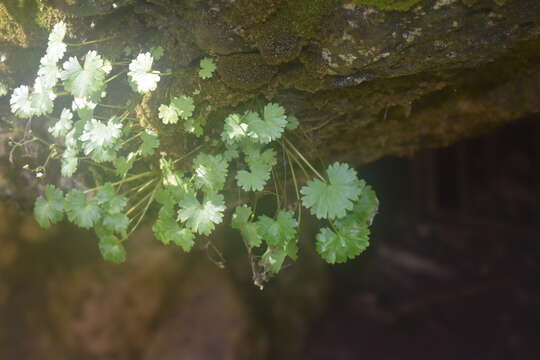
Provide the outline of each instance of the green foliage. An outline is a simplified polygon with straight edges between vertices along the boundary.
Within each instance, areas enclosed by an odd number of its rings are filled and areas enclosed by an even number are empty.
[[[194,194],[190,193],[185,196],[179,203],[180,210],[178,212],[178,217],[181,221],[186,223],[186,226],[194,232],[204,235],[209,235],[214,229],[216,224],[222,223],[223,213],[225,209],[224,197],[220,194],[212,193],[205,195],[201,204]]]
[[[140,147],[140,153],[143,157],[152,155],[159,146],[159,140],[156,133],[154,131],[146,129],[142,134],[141,137],[142,143]]]
[[[193,246],[195,235],[188,229],[180,227],[177,223],[175,213],[172,207],[164,206],[159,211],[158,218],[152,229],[158,240],[159,240],[165,244],[169,244],[171,242],[181,247],[184,251],[189,252]]]
[[[56,223],[60,222],[64,216],[64,200],[63,193],[53,185],[45,185],[44,192],[45,197],[39,196],[35,202],[34,211],[34,215],[37,221],[42,227],[47,228]]]
[[[126,252],[124,247],[117,237],[108,233],[104,233],[103,235],[99,236],[99,244],[98,242],[99,249],[104,259],[113,262],[117,263],[121,263],[125,261],[126,257]]]
[[[199,76],[203,79],[207,79],[212,77],[215,70],[216,70],[216,66],[212,58],[205,58],[201,60],[200,65]]]
[[[375,193],[347,164],[335,163],[328,167],[324,178],[293,143],[301,132],[294,132],[301,124],[278,103],[269,103],[253,106],[243,113],[220,114],[207,105],[198,88],[192,95],[172,94],[169,103],[158,106],[158,116],[164,125],[149,125],[137,119],[136,107],[142,101],[140,95],[155,90],[162,74],[152,69],[154,61],[163,55],[160,47],[139,54],[130,62],[127,78],[135,93],[115,94],[114,100],[108,99],[107,86],[112,80],[125,81],[125,70],[117,70],[110,78],[111,63],[95,51],[87,52],[82,63],[74,55],[63,63],[61,71],[58,65],[68,48],[64,42],[65,26],[61,22],[50,35],[46,55],[41,59],[34,87],[22,85],[13,90],[10,101],[12,112],[23,119],[35,117],[45,125],[51,137],[47,139],[34,138],[29,142],[47,143],[50,153],[45,163],[33,172],[41,174],[50,168],[50,160],[60,161],[62,176],[75,179],[66,195],[53,185],[45,185],[43,195],[37,198],[34,209],[35,218],[42,227],[48,227],[64,218],[83,229],[93,228],[99,240],[98,246],[104,259],[122,263],[127,257],[124,242],[150,214],[158,214],[152,226],[155,237],[165,245],[173,244],[188,252],[199,244],[202,236],[208,237],[225,218],[227,209],[236,206],[229,226],[239,231],[251,263],[254,281],[259,286],[271,276],[280,272],[286,263],[298,259],[301,205],[324,223],[315,239],[316,250],[328,263],[340,263],[357,256],[369,246],[369,228],[379,206]],[[59,86],[73,97],[71,108],[53,108]],[[212,59],[206,58],[200,62],[199,77],[209,79],[217,68]],[[169,151],[171,137],[163,131],[181,130],[182,144]],[[258,200],[275,198],[276,210],[262,213]],[[220,115],[224,115],[221,129],[218,122]],[[204,129],[209,118],[213,127]],[[125,56],[132,56],[129,48]],[[203,248],[209,249],[206,240]]]
[[[353,202],[357,200],[365,183],[357,178],[356,172],[345,164],[341,164],[337,162],[327,168],[328,181],[323,181],[319,179],[315,179],[308,182],[308,185],[301,189],[301,193],[304,195],[302,199],[304,206],[310,209],[311,213],[318,218],[334,219],[343,217],[353,206]]]
[[[266,144],[281,137],[287,123],[284,109],[277,104],[270,103],[265,106],[262,120],[257,113],[251,112],[246,115],[246,120],[249,130],[260,143]]]
[[[378,201],[374,191],[367,185],[361,193],[359,199],[355,204],[353,210],[345,217],[337,220],[332,223],[334,231],[323,227],[316,237],[317,242],[316,247],[319,254],[329,263],[342,263],[357,256],[365,250],[369,245],[369,237],[370,233],[369,228],[378,208]]]
[[[193,167],[195,174],[195,183],[196,187],[205,191],[209,191],[210,192],[223,190],[228,172],[228,162],[224,160],[221,155],[210,155],[200,152],[193,161]]]
[[[88,229],[94,226],[97,222],[101,215],[100,209],[96,200],[87,201],[85,194],[80,189],[73,189],[66,195],[65,202],[65,209],[69,220],[77,226]]]

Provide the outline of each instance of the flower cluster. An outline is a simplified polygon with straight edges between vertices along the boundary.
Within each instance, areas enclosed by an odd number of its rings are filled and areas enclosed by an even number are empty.
[[[66,33],[66,25],[62,22],[58,22],[54,27],[49,36],[47,51],[45,55],[41,58],[36,80],[35,80],[32,92],[28,86],[22,85],[15,89],[10,100],[11,109],[13,113],[22,118],[28,118],[48,114],[53,111],[53,103],[56,97],[54,90],[60,76],[60,70],[58,67],[58,63],[63,57],[66,50],[66,45],[63,41]]]

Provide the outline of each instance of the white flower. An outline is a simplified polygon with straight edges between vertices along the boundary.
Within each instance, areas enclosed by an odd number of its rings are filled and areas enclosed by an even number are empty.
[[[49,55],[45,55],[45,56],[41,58],[40,62],[41,64],[38,70],[38,76],[42,79],[41,82],[46,86],[51,88],[55,86],[60,76],[60,70],[57,65],[57,61]]]
[[[66,136],[71,129],[73,125],[72,120],[73,116],[72,112],[68,109],[64,108],[61,113],[60,118],[53,126],[48,129],[49,133],[56,137],[62,136]]]
[[[34,114],[38,116],[51,113],[53,111],[54,103],[56,96],[52,88],[48,87],[41,77],[38,77],[34,84],[34,90],[30,97],[32,107]]]
[[[12,94],[10,101],[11,109],[12,113],[22,118],[27,118],[31,117],[34,113],[30,99],[29,88],[23,85],[15,89]]]
[[[64,139],[66,148],[65,153],[69,150],[73,152],[77,150],[78,148],[77,143],[78,139],[76,135],[77,135],[77,130],[76,128],[72,128],[66,135]]]
[[[116,118],[112,117],[106,124],[95,119],[91,119],[88,123],[85,124],[84,130],[80,138],[80,140],[84,142],[84,151],[86,155],[98,148],[106,147],[114,145],[115,140],[121,136],[121,132],[122,124],[116,122]]]
[[[82,109],[88,109],[92,110],[96,107],[96,103],[93,102],[84,97],[81,98],[75,97],[72,103],[72,110],[76,111]]]
[[[96,103],[95,103],[91,101],[86,98],[74,98],[74,101],[72,103],[72,107],[73,111],[76,111],[80,119],[83,120],[87,121],[93,118],[94,110],[95,106],[96,108]]]
[[[8,92],[8,87],[5,83],[1,82],[0,83],[0,97],[1,97],[5,96]]]
[[[66,25],[62,22],[58,22],[53,28],[53,29],[49,35],[48,42],[48,46],[46,54],[57,61],[63,57],[66,50],[66,45],[63,41],[66,33]]]
[[[140,93],[144,93],[155,90],[160,79],[159,72],[151,70],[153,62],[153,58],[149,52],[145,53],[141,53],[130,63],[128,75],[135,86],[135,90]]]
[[[64,22],[60,21],[54,25],[53,29],[49,35],[49,39],[48,37],[49,42],[59,42],[63,41],[64,38],[66,33],[66,25]]]

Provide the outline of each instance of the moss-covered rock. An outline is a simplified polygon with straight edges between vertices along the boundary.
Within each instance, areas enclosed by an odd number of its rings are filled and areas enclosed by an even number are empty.
[[[425,0],[343,0],[344,3],[352,4],[362,6],[367,6],[374,7],[381,10],[388,11],[408,11],[414,6],[420,3]]]

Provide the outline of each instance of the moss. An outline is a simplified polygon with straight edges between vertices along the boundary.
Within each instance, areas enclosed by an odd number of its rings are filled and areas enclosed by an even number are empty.
[[[0,43],[4,42],[10,44],[22,47],[28,47],[28,39],[26,34],[23,28],[14,18],[7,9],[6,4],[0,4]]]
[[[217,72],[226,84],[230,87],[247,90],[253,90],[259,88],[268,83],[273,78],[277,71],[277,69],[264,63],[264,62],[261,56],[257,54],[238,54],[227,56],[219,57],[218,60]]]
[[[44,4],[41,0],[5,0],[0,6],[0,41],[6,42],[16,46],[28,47],[30,42],[43,38],[48,30],[57,22],[61,20],[65,17],[62,12]]]
[[[335,2],[334,0],[302,0],[291,2],[278,14],[297,36],[307,39],[317,37],[318,31],[323,18],[328,16],[329,13]]]
[[[287,5],[282,7],[271,17],[266,21],[258,26],[252,31],[256,45],[264,59],[266,63],[277,65],[277,64],[289,62],[297,58],[301,51],[303,46],[308,40],[320,37],[321,33],[321,24],[324,18],[327,17],[335,3],[335,0],[302,0],[288,3]]]
[[[369,6],[377,8],[381,10],[388,11],[408,11],[414,6],[421,2],[423,0],[349,0],[344,2],[350,3],[361,6]]]

